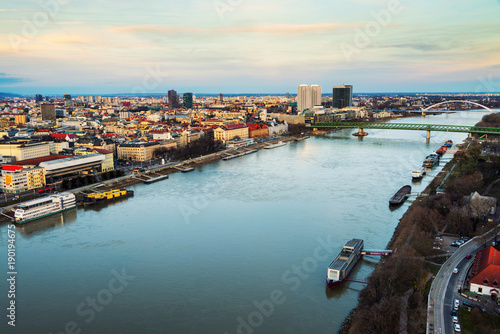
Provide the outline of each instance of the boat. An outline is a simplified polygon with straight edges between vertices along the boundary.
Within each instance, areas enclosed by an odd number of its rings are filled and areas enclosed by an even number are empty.
[[[170,178],[169,177],[168,175],[162,175],[160,176],[151,178],[142,182],[145,184],[150,184],[166,179]]]
[[[243,156],[250,154],[255,153],[258,151],[256,150],[251,150],[247,151],[243,151],[243,152],[232,155],[227,156],[222,159],[222,160],[226,161],[229,160]]]
[[[29,201],[24,202],[16,206],[14,216],[15,223],[22,224],[38,219],[54,214],[77,207],[76,206],[76,202],[75,195],[71,193],[60,193]]]
[[[99,193],[95,192],[88,195],[83,198],[78,204],[85,207],[97,205],[115,201],[117,200],[134,196],[134,191],[125,189],[116,189],[106,192]]]
[[[427,156],[423,163],[423,167],[431,168],[439,164],[439,155],[436,153],[432,153],[428,156]]]
[[[406,200],[412,189],[410,185],[406,185],[404,186],[396,192],[396,193],[389,201],[390,204],[393,205],[397,205],[402,203]]]
[[[350,241],[346,242],[341,251],[328,267],[326,281],[328,288],[333,288],[341,284],[348,276],[354,267],[361,256],[361,253],[363,249],[363,240],[359,239],[351,239]]]
[[[302,137],[296,138],[295,139],[296,142],[305,140],[306,139],[310,138],[310,136],[306,136]]]
[[[416,180],[421,179],[422,179],[426,172],[425,168],[421,168],[412,171],[412,179]]]
[[[264,149],[271,149],[282,146],[286,145],[287,144],[281,141],[278,142],[278,143],[270,145],[264,147]]]
[[[449,148],[453,145],[453,141],[452,140],[448,140],[445,142],[445,146],[448,148]]]
[[[182,173],[186,173],[194,171],[194,168],[193,167],[189,167],[181,170]]]

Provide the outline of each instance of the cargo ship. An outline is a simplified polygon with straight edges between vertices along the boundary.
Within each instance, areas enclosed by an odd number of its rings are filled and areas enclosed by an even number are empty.
[[[77,207],[76,206],[76,202],[74,194],[70,193],[60,193],[21,203],[15,207],[14,216],[15,223],[22,224],[38,219],[54,214]]]
[[[412,189],[410,185],[405,185],[397,191],[397,193],[389,200],[389,204],[392,205],[397,205],[403,203],[407,198]]]
[[[343,247],[341,251],[328,267],[326,282],[329,289],[333,288],[341,284],[348,276],[354,267],[361,256],[362,251],[364,242],[360,239],[352,239],[346,243]]]
[[[90,206],[102,204],[118,200],[124,198],[126,198],[134,196],[134,191],[130,190],[122,189],[115,189],[110,191],[101,193],[92,193],[84,197],[83,200],[78,203],[81,206],[87,207]]]

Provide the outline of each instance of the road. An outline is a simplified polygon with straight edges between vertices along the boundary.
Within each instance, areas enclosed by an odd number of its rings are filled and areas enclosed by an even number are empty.
[[[453,307],[453,299],[458,298],[461,302],[466,299],[458,294],[458,283],[463,284],[465,280],[468,268],[472,264],[473,256],[470,260],[465,259],[466,255],[475,253],[485,245],[479,238],[475,237],[457,249],[443,265],[434,279],[429,293],[428,323],[427,333],[445,334],[454,332],[451,316],[451,311]],[[486,242],[490,244],[494,239],[495,228],[486,233],[491,238]],[[459,274],[453,274],[453,268],[459,268]],[[430,320],[429,317],[434,317]]]

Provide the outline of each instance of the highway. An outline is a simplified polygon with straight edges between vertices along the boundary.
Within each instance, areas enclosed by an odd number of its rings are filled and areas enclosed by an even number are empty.
[[[467,271],[475,258],[467,259],[465,257],[470,254],[474,255],[479,250],[483,248],[484,244],[479,238],[475,237],[457,249],[443,265],[434,279],[429,294],[428,319],[427,333],[446,334],[454,332],[451,314],[454,299],[459,299],[462,303],[465,299],[458,292],[458,283],[463,284],[466,278]],[[489,237],[487,244],[491,244],[494,239],[495,228],[486,233]],[[454,268],[458,268],[459,272],[456,274],[452,273]]]

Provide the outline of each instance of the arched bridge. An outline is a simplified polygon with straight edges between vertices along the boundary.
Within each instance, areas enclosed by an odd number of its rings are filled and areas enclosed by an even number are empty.
[[[437,103],[426,108],[421,110],[423,114],[425,111],[429,110],[434,107],[437,106],[450,103],[466,103],[475,105],[485,109],[491,112],[495,112],[493,110],[481,104],[474,102],[466,100],[448,100],[450,101],[445,101]]]

